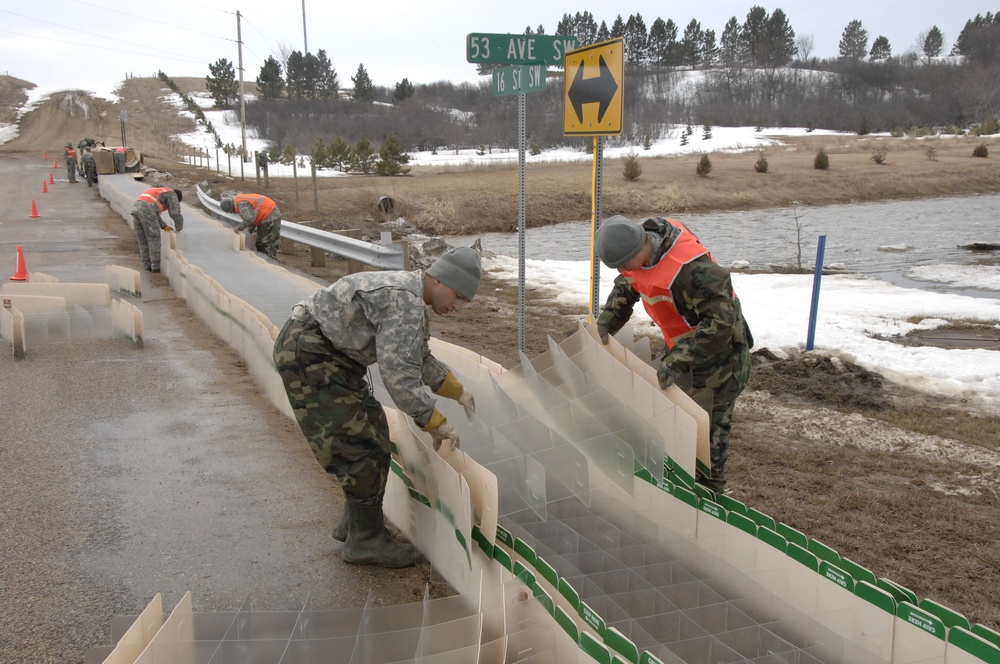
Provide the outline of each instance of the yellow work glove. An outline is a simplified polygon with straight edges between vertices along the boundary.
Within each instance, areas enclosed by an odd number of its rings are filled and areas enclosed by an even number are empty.
[[[458,401],[465,409],[467,416],[471,418],[472,415],[475,411],[475,401],[473,395],[465,389],[452,372],[449,371],[444,380],[435,392],[440,396]]]
[[[443,441],[448,441],[450,449],[453,451],[459,447],[460,443],[459,435],[454,430],[443,414],[435,408],[427,425],[421,429],[430,434],[433,440],[433,447],[435,451],[439,450]]]

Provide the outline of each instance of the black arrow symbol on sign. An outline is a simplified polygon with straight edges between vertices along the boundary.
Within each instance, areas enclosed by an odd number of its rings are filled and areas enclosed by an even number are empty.
[[[599,56],[599,76],[587,79],[583,78],[584,66],[579,67],[568,92],[568,96],[579,122],[583,123],[583,114],[582,105],[589,103],[600,103],[598,115],[598,123],[600,123],[618,89],[618,85],[612,73],[603,56]]]

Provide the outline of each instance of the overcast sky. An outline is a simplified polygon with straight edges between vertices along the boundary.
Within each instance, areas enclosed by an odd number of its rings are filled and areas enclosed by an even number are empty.
[[[326,0],[304,0],[305,34],[303,28],[303,0],[159,0],[154,3],[127,3],[108,0],[51,0],[34,4],[3,0],[0,10],[0,71],[54,90],[75,87],[108,93],[128,75],[151,76],[159,69],[173,77],[208,75],[208,64],[222,58],[238,62],[236,11],[241,11],[245,80],[254,81],[266,57],[278,54],[281,44],[293,50],[326,51],[343,85],[349,86],[359,64],[364,64],[375,85],[391,86],[405,77],[414,83],[475,80],[475,67],[466,62],[465,37],[469,32],[516,33],[541,25],[551,35],[563,14],[589,10],[597,21],[611,25],[617,15],[641,14],[648,28],[656,18],[671,19],[683,29],[692,18],[720,36],[726,21],[734,15],[741,24],[753,5],[752,1],[706,0],[685,6],[648,0],[619,3],[561,3],[532,0],[507,0],[503,2],[472,2],[468,0],[333,2]],[[846,0],[822,3],[811,0],[789,0],[776,4],[761,4],[769,14],[781,7],[798,36],[812,36],[816,57],[835,57],[843,28],[853,19],[861,20],[871,43],[879,34],[888,37],[894,56],[915,48],[917,36],[935,24],[943,31],[948,52],[968,18],[996,10],[995,2],[984,0],[956,0],[947,3],[912,0],[907,2]]]

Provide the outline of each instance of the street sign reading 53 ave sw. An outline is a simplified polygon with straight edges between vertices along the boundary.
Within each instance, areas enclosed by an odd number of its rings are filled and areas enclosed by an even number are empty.
[[[578,42],[576,36],[550,35],[470,33],[467,37],[467,62],[477,64],[519,64],[542,63],[548,66],[562,66],[566,53],[577,48]]]

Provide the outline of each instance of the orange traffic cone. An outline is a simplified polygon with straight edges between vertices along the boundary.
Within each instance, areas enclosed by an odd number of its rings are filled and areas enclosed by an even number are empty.
[[[9,278],[10,280],[23,281],[27,281],[28,275],[22,248],[19,244],[16,250],[16,263],[14,275]]]
[[[43,151],[43,159],[47,159],[47,151]]]
[[[50,172],[48,183],[51,184],[55,184],[55,182],[53,174]]]
[[[47,182],[48,181],[44,180],[43,181],[42,193],[48,193]]]
[[[29,216],[31,218],[36,218],[40,217],[40,215],[37,208],[36,203],[34,199],[32,199],[31,204],[31,212]]]
[[[57,162],[54,158],[52,168],[57,168],[58,166]]]

